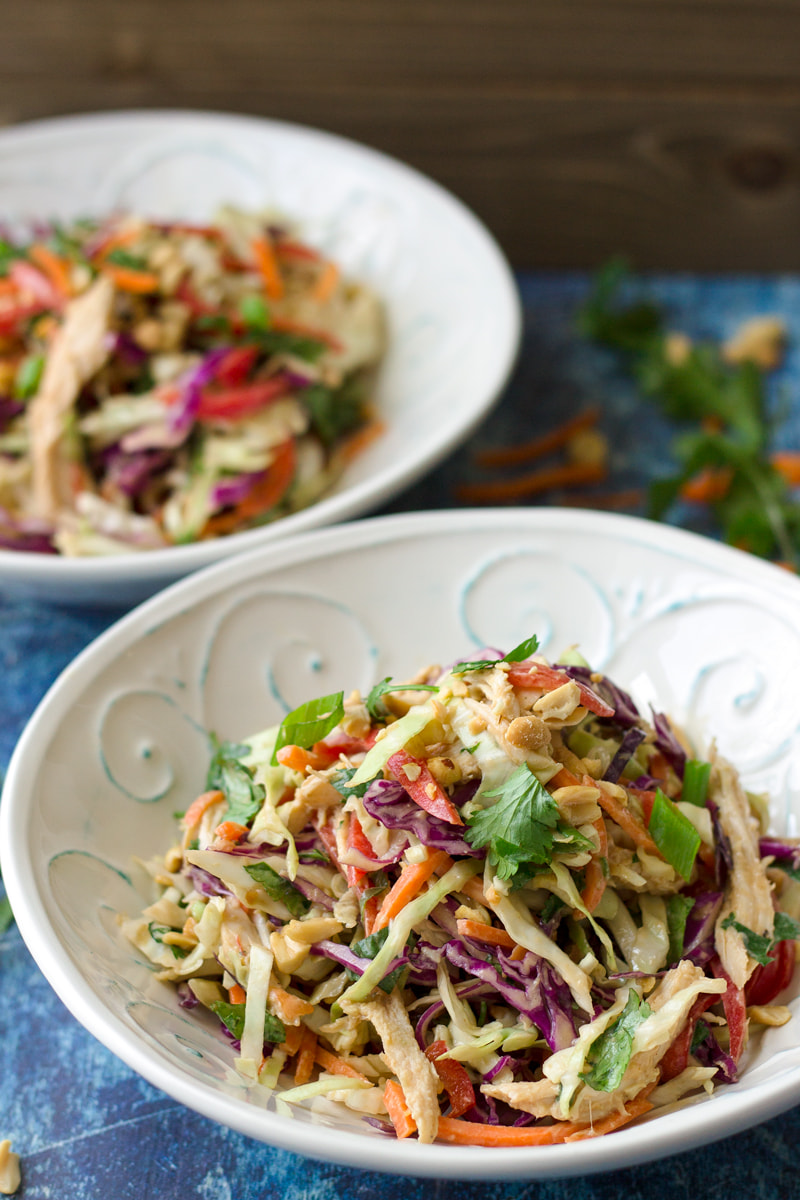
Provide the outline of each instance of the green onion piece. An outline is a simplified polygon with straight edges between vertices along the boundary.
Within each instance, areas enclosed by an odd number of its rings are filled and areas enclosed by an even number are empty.
[[[305,702],[287,715],[279,728],[271,762],[278,766],[277,752],[284,746],[293,744],[307,749],[321,740],[337,726],[344,716],[343,691]]]
[[[711,768],[711,763],[697,760],[688,760],[685,765],[682,793],[680,799],[684,802],[690,803],[698,807],[705,807]]]
[[[656,793],[648,827],[650,834],[667,862],[687,881],[690,877],[701,840],[700,835],[694,826],[659,788]]]
[[[26,400],[35,395],[39,387],[45,360],[43,355],[31,355],[22,360],[17,369],[13,387],[15,397],[20,400]]]
[[[269,327],[270,319],[269,311],[265,301],[260,295],[245,295],[241,300],[239,306],[239,312],[242,320],[249,329],[264,331]]]

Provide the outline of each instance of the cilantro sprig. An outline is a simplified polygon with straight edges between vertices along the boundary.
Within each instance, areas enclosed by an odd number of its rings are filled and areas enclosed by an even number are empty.
[[[538,638],[534,635],[516,646],[500,659],[492,659],[460,662],[451,668],[451,674],[461,674],[470,671],[477,671],[492,668],[500,662],[512,663],[523,662],[530,658],[539,648]]]
[[[520,869],[529,864],[544,864],[549,862],[554,852],[555,836],[560,826],[560,814],[556,802],[526,764],[521,764],[501,788],[484,794],[488,797],[496,797],[496,801],[492,806],[476,812],[467,818],[466,840],[475,848],[488,847],[488,860],[501,879],[512,879]]]
[[[796,567],[800,564],[800,504],[793,498],[786,482],[770,460],[770,446],[774,431],[768,412],[763,374],[753,362],[726,363],[717,345],[694,345],[678,356],[671,352],[669,335],[661,309],[646,299],[622,297],[631,282],[625,263],[616,260],[599,273],[593,289],[578,318],[579,330],[586,336],[617,351],[645,396],[657,403],[667,416],[685,425],[671,446],[678,470],[650,485],[649,515],[657,520],[666,517],[679,499],[687,483],[708,468],[721,480],[721,487],[708,500],[723,539],[762,557],[783,559]]]
[[[724,929],[734,928],[742,937],[747,953],[762,966],[766,966],[770,961],[771,953],[779,942],[800,938],[800,922],[785,913],[779,911],[775,912],[772,936],[758,933],[737,920],[733,911],[720,923]]]
[[[266,794],[263,785],[256,783],[249,769],[240,761],[250,750],[248,745],[226,741],[221,742],[212,734],[211,741],[214,750],[207,775],[206,790],[221,790],[229,803],[224,818],[243,825],[248,824],[261,808]]]
[[[631,988],[623,1011],[599,1036],[593,1043],[587,1055],[586,1062],[589,1069],[579,1075],[583,1081],[596,1090],[611,1092],[618,1088],[632,1057],[633,1041],[636,1030],[651,1013],[650,1006]]]
[[[382,697],[388,693],[398,691],[425,691],[433,693],[438,692],[438,686],[416,683],[404,683],[396,682],[388,676],[372,687],[365,699],[365,706],[370,716],[373,721],[383,720],[386,715],[385,706],[380,704]]]
[[[233,1004],[220,1000],[213,1002],[210,1006],[211,1010],[216,1014],[236,1040],[241,1041],[244,1031],[246,1004]],[[265,1013],[264,1042],[275,1043],[280,1043],[284,1041],[286,1036],[286,1030],[282,1021],[270,1013]]]
[[[268,864],[264,862],[259,862],[246,865],[244,869],[254,880],[262,886],[271,898],[283,903],[293,917],[300,918],[310,909],[311,905],[306,896],[290,881],[284,878]]]

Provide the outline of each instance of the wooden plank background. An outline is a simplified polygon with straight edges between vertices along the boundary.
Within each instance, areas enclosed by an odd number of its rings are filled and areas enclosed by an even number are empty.
[[[366,142],[416,166],[459,194],[485,220],[518,267],[591,266],[620,251],[642,268],[800,270],[800,2],[791,0],[1,0],[3,36],[0,42],[0,121],[7,123],[64,113],[131,107],[193,107],[273,116],[319,126]]]

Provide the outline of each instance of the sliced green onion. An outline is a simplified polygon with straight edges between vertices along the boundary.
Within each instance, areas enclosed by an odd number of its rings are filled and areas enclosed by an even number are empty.
[[[692,824],[659,788],[656,793],[648,827],[651,835],[658,848],[668,863],[685,879],[689,880],[701,840],[700,834]]]
[[[697,760],[688,760],[685,765],[682,793],[680,799],[684,802],[690,803],[698,807],[705,807],[711,768],[711,763]]]
[[[270,319],[269,310],[264,299],[260,296],[254,294],[244,296],[241,300],[239,306],[239,312],[242,320],[248,328],[261,331],[265,330],[269,327]]]
[[[339,691],[304,703],[287,715],[279,728],[272,757],[272,765],[278,765],[277,752],[284,746],[293,744],[307,749],[321,740],[337,726],[344,716],[343,692]]]

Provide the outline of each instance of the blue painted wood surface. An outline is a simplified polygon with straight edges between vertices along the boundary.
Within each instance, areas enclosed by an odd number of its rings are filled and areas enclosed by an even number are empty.
[[[378,1194],[386,1200],[634,1200],[655,1194],[711,1200],[737,1194],[752,1200],[771,1200],[796,1195],[800,1107],[714,1147],[614,1173],[561,1181],[468,1184],[398,1178],[321,1164],[256,1143],[189,1111],[144,1082],[93,1039],[65,1009],[36,967],[14,927],[0,937],[0,1138],[9,1137],[23,1161],[23,1200],[272,1200],[369,1200]],[[527,274],[519,279],[525,310],[524,345],[512,379],[499,405],[477,433],[427,479],[394,501],[385,511],[455,507],[458,484],[483,477],[474,464],[475,449],[527,439],[592,403],[603,405],[602,426],[612,445],[612,485],[621,488],[644,485],[665,463],[671,428],[644,405],[611,356],[579,341],[574,332],[574,313],[587,284],[584,276]],[[116,617],[113,612],[68,610],[0,596],[0,766],[4,769],[28,716],[62,668]],[[671,311],[674,326],[696,337],[726,337],[750,314],[776,312],[787,319],[792,346],[773,382],[773,403],[787,406],[776,444],[800,449],[800,279],[658,278],[651,280],[651,290]],[[688,510],[677,515],[682,524],[692,525],[696,519]]]

